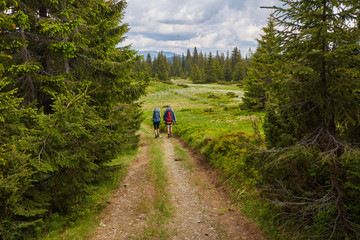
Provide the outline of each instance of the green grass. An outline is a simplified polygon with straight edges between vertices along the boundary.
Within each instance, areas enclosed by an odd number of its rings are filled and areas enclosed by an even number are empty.
[[[241,110],[239,106],[243,92],[240,88],[235,85],[203,84],[192,84],[187,80],[173,80],[174,85],[165,84],[158,82],[156,83],[152,82],[148,89],[148,95],[142,98],[145,120],[145,124],[152,125],[151,117],[154,107],[159,107],[163,113],[167,105],[171,105],[175,112],[178,124],[174,126],[174,132],[176,135],[176,129],[189,124],[199,124],[206,128],[217,129],[205,136],[211,138],[227,131],[234,131],[239,130],[252,133],[253,131],[251,118],[257,117],[261,119],[265,113],[259,112],[250,112]],[[184,83],[190,87],[185,88],[177,86]],[[234,93],[236,96],[231,96],[230,92]],[[214,94],[217,98],[211,98]],[[165,129],[163,125],[161,129]]]
[[[175,145],[174,147],[175,155],[175,159],[182,162],[186,169],[187,169],[192,172],[193,170],[194,172],[194,166],[190,161],[189,156],[187,150],[178,145]]]

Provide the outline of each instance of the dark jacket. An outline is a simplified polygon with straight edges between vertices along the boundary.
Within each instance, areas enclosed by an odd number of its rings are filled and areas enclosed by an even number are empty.
[[[175,122],[176,124],[176,117],[174,112],[171,108],[167,108],[164,112],[163,118],[164,122],[166,122],[168,118],[169,113],[168,115],[169,112],[170,114],[171,120]]]

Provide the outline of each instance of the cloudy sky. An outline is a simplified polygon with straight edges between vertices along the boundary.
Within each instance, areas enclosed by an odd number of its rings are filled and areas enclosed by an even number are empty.
[[[270,6],[279,5],[279,0],[127,0],[127,6],[123,22],[128,23],[131,29],[127,34],[127,40],[122,44],[131,44],[133,49],[142,51],[146,50],[157,51],[161,50],[174,52],[179,54],[186,53],[187,49],[193,50],[194,47],[203,52],[214,52],[218,50],[225,53],[227,50],[231,51],[235,46],[239,48],[244,56],[248,52],[249,48],[255,49],[257,45],[255,39],[260,37],[262,33],[262,29],[265,25],[271,10],[260,8],[260,6]]]

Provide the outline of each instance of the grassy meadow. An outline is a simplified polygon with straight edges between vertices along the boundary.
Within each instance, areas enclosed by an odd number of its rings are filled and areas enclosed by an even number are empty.
[[[174,133],[176,134],[182,128],[192,125],[202,126],[206,133],[202,136],[205,138],[211,138],[227,131],[234,131],[239,130],[251,133],[253,132],[252,123],[253,119],[259,119],[264,113],[250,113],[239,108],[243,92],[239,86],[235,85],[203,84],[192,84],[190,81],[181,79],[182,80],[172,80],[173,84],[166,84],[159,82],[152,82],[148,88],[148,94],[140,100],[143,102],[143,107],[145,118],[145,123],[151,125],[152,112],[155,107],[159,107],[162,115],[168,104],[172,107],[175,112],[178,124],[174,126]],[[165,129],[163,123],[161,128]]]

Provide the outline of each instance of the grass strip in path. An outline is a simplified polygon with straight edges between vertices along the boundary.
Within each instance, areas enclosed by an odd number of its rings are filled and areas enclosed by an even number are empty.
[[[142,236],[135,239],[168,239],[170,235],[166,226],[167,221],[171,219],[173,214],[173,210],[170,204],[171,197],[167,190],[168,182],[167,174],[167,170],[164,164],[164,155],[160,145],[155,141],[150,140],[150,134],[146,134],[147,141],[151,143],[150,147],[150,151],[151,159],[147,171],[149,178],[153,185],[155,193],[154,195],[154,199],[147,199],[153,203],[152,211],[148,212],[149,216],[148,217],[147,225],[144,229]]]

